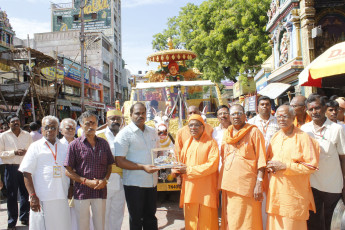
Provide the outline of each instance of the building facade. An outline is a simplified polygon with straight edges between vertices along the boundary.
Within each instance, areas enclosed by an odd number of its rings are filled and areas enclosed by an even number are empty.
[[[122,100],[121,74],[122,68],[121,25],[121,0],[87,0],[84,9],[83,7],[85,30],[86,34],[97,32],[102,32],[107,39],[102,39],[102,47],[110,54],[103,58],[102,60],[109,59],[101,63],[101,66],[95,65],[89,60],[89,64],[97,69],[102,71],[104,76],[104,96],[106,104],[114,104],[116,100]],[[80,31],[81,13],[80,0],[74,0],[70,3],[66,4],[52,4],[51,7],[52,11],[51,16],[52,17],[51,24],[52,30],[53,32]],[[95,55],[93,53],[86,55]]]
[[[262,70],[255,76],[256,86],[258,91],[268,84],[277,82],[290,84],[289,93],[284,93],[277,99],[276,103],[279,104],[283,103],[287,100],[291,99],[291,95],[298,94],[302,94],[307,96],[313,92],[319,92],[324,90],[310,87],[306,87],[300,86],[298,76],[306,66],[327,49],[338,42],[345,41],[345,2],[337,0],[272,0],[270,7],[267,13],[268,21],[266,29],[270,34],[270,42],[272,49],[272,56],[265,61],[262,66]],[[321,93],[328,95],[325,91]]]

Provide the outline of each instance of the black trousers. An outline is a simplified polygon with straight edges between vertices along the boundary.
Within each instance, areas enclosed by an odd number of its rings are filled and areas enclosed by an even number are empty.
[[[19,189],[20,201],[20,214],[19,219],[22,221],[29,221],[29,216],[30,206],[28,193],[25,186],[24,181],[23,175],[19,170],[18,172],[19,165],[13,165],[7,164],[5,170],[4,181],[6,185],[7,189],[7,198],[8,220],[8,227],[15,227],[17,222],[18,216],[18,206],[17,201],[18,191]]]
[[[341,193],[329,193],[320,191],[314,188],[312,188],[316,209],[316,214],[312,211],[310,211],[310,216],[308,222],[307,220],[308,229],[311,230],[330,230],[332,217],[335,208],[338,202],[342,195]]]
[[[157,230],[158,226],[157,219],[155,215],[157,206],[156,207],[157,197],[157,187],[151,188],[145,188],[134,186],[124,186],[125,194],[129,215],[130,230]]]

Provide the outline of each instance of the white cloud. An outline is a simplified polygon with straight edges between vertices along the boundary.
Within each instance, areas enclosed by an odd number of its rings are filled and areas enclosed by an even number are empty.
[[[15,31],[17,37],[22,39],[26,39],[27,38],[27,34],[29,34],[30,38],[33,38],[33,34],[35,33],[50,32],[50,28],[51,26],[50,22],[42,22],[35,20],[26,19],[13,17],[9,19],[14,31]]]
[[[122,1],[122,7],[125,8],[131,8],[146,5],[164,4],[166,4],[172,2],[172,0],[126,0]]]

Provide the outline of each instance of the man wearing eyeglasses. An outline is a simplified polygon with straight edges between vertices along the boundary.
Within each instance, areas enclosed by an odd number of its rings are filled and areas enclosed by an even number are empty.
[[[319,95],[315,94],[311,94],[307,100],[307,109],[312,118],[313,121],[305,124],[300,128],[307,133],[319,143],[321,149],[320,153],[319,170],[314,173],[310,176],[310,181],[315,202],[316,208],[316,213],[310,212],[310,216],[308,222],[308,229],[317,230],[330,230],[333,212],[341,196],[345,200],[344,176],[345,168],[345,132],[342,126],[331,121],[325,116],[326,106],[324,99]]]
[[[103,230],[105,225],[105,218],[107,191],[106,187],[110,176],[114,159],[111,150],[107,141],[95,135],[98,124],[98,120],[96,115],[89,111],[85,111],[80,117],[80,121],[83,131],[83,135],[70,143],[68,149],[67,155],[64,164],[66,168],[66,175],[75,181],[74,186],[74,201],[78,227],[79,230],[89,229],[90,217],[90,207],[92,211],[93,226],[95,230]]]
[[[307,220],[309,216],[309,208],[315,212],[315,205],[309,181],[310,175],[317,170],[320,149],[318,143],[305,133],[298,128],[294,126],[293,122],[295,118],[295,112],[292,106],[282,105],[277,109],[276,116],[280,129],[272,138],[267,153],[267,171],[271,174],[267,196],[267,211],[268,215],[267,230],[307,230]]]
[[[31,144],[18,170],[23,171],[25,184],[30,196],[30,205],[31,209],[30,216],[30,222],[29,229],[35,230],[48,229],[57,230],[62,229],[71,230],[71,222],[70,211],[68,203],[68,191],[70,183],[69,178],[65,175],[65,171],[63,165],[67,152],[68,144],[61,143],[57,136],[59,128],[59,122],[57,118],[53,116],[47,116],[42,119],[42,130],[43,138]]]
[[[105,226],[105,230],[115,229],[121,229],[122,224],[124,215],[125,205],[125,197],[122,179],[123,174],[122,169],[113,164],[112,167],[112,172],[110,175],[107,186],[107,198],[106,205]],[[120,110],[108,110],[106,119],[107,127],[100,131],[96,132],[96,135],[104,139],[108,142],[113,155],[115,155],[115,138],[118,133],[123,125],[123,115]]]
[[[186,140],[187,141],[191,136],[188,126],[185,126],[178,130],[178,131],[176,135],[175,146],[175,154],[179,154],[181,151]],[[191,106],[189,106],[187,112],[187,117],[188,119],[191,115],[196,114],[201,115],[201,113],[198,107],[193,105]],[[205,131],[209,134],[207,135],[212,136],[213,128],[212,126],[206,123],[205,124]]]
[[[5,165],[5,170],[4,181],[7,188],[7,201],[8,223],[8,229],[15,229],[18,217],[18,205],[17,201],[18,191],[19,189],[20,199],[20,209],[19,218],[22,224],[28,225],[29,221],[29,217],[30,205],[28,201],[28,193],[25,187],[23,175],[18,169],[21,162],[26,153],[27,150],[32,142],[32,138],[30,134],[20,128],[20,119],[16,116],[9,116],[8,119],[10,129],[0,135],[0,156],[2,160]]]
[[[305,106],[306,98],[302,95],[297,95],[292,99],[290,104],[294,109],[296,114],[294,122],[294,126],[299,128],[306,123],[313,121],[307,112],[306,104]]]
[[[241,105],[237,104],[230,107],[230,118],[232,125],[225,131],[224,135],[221,153],[223,162],[220,174],[220,186],[222,190],[222,230],[230,229],[232,230],[243,229],[263,230],[261,203],[263,200],[263,178],[266,165],[266,157],[265,140],[259,129],[254,125],[245,123],[246,119],[244,109]]]
[[[179,157],[184,166],[176,169],[176,172],[181,173],[183,178],[180,199],[180,207],[184,209],[185,223],[185,230],[208,229],[218,229],[218,204],[217,200],[218,195],[217,182],[219,159],[219,153],[217,143],[205,130],[205,123],[200,115],[194,114],[189,117],[188,126],[191,136],[185,143]]]

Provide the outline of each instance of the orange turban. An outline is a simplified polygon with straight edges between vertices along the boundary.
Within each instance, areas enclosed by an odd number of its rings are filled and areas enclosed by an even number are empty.
[[[122,117],[123,116],[121,111],[119,110],[110,110],[108,111],[107,112],[107,117],[114,116],[118,116]]]
[[[206,126],[204,121],[202,117],[200,116],[202,115],[194,114],[190,116],[188,120],[188,124],[191,120],[197,120],[202,123],[204,127]]]

